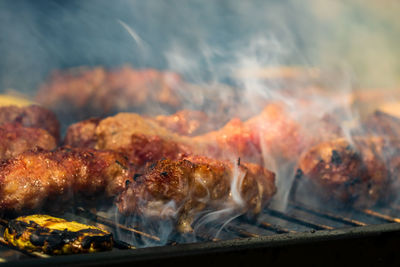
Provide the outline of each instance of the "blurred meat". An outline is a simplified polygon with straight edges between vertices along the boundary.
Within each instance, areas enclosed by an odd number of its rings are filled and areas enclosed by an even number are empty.
[[[43,84],[37,93],[36,100],[43,105],[58,112],[81,119],[85,119],[94,116],[102,116],[111,114],[120,111],[132,110],[155,114],[159,113],[161,109],[171,110],[175,110],[180,103],[180,100],[175,91],[174,87],[180,83],[180,78],[177,74],[169,72],[162,72],[151,69],[135,70],[127,66],[119,69],[108,71],[101,67],[90,69],[80,68],[67,71],[62,71],[54,72],[47,83]]]
[[[142,176],[137,176],[134,182],[127,187],[117,200],[117,204],[120,212],[126,215],[141,215],[158,219],[177,218],[177,230],[181,232],[190,232],[192,223],[198,213],[203,210],[208,209],[216,210],[230,207],[243,213],[258,214],[264,206],[269,201],[276,191],[273,173],[257,165],[251,164],[239,164],[202,157],[189,157],[182,160],[171,160],[167,159],[159,161],[147,168]],[[169,205],[173,200],[174,206]]]
[[[247,100],[240,97],[237,88],[218,83],[211,83],[196,84],[185,81],[176,73],[151,69],[135,69],[127,66],[108,70],[102,67],[92,68],[77,68],[53,72],[46,82],[41,85],[36,96],[36,101],[54,111],[62,119],[63,127],[71,123],[93,117],[103,117],[115,114],[119,112],[134,112],[149,116],[156,116],[167,113],[167,118],[160,118],[163,125],[186,135],[195,135],[220,127],[233,117],[246,118],[252,114],[248,106]],[[196,120],[206,118],[209,123],[196,126]],[[207,115],[200,112],[184,111],[169,115],[180,110],[190,110],[203,110]]]
[[[109,149],[123,153],[128,156],[131,162],[139,169],[147,163],[165,158],[175,159],[179,159],[186,155],[192,154],[191,146],[188,137],[180,136],[160,126],[155,120],[131,113],[121,113],[115,116],[106,118],[102,120],[92,119],[76,123],[72,125],[68,128],[64,142],[65,145],[76,147],[84,147],[100,149]]]
[[[355,137],[351,142],[345,139],[337,139],[321,143],[306,151],[300,158],[298,174],[302,175],[309,187],[309,191],[320,196],[323,200],[340,202],[346,205],[352,205],[360,207],[367,207],[372,206],[378,202],[388,200],[393,192],[392,186],[398,183],[397,179],[398,173],[392,172],[400,166],[396,164],[400,155],[400,141],[396,140],[389,140],[379,137]]]
[[[244,122],[236,118],[232,120],[221,129],[196,137],[193,140],[199,144],[205,152],[214,157],[222,158],[239,157],[246,160],[258,163],[262,163],[262,157],[266,155],[273,155],[277,157],[293,160],[300,153],[305,141],[302,134],[302,130],[300,126],[285,109],[283,105],[274,103],[267,105],[259,115],[255,116]]]
[[[101,119],[97,118],[92,118],[87,120],[86,120],[73,124],[68,127],[66,135],[64,139],[64,144],[73,147],[78,147],[95,148],[97,140],[96,135],[96,126],[100,123]]]
[[[342,123],[345,123],[332,114],[325,114],[321,118],[314,116],[310,116],[305,120],[303,122],[302,128],[302,132],[303,144],[302,151],[306,150],[322,142],[330,141],[336,139],[345,137],[345,134]]]
[[[246,123],[237,118],[234,118],[223,127],[221,129],[204,134],[193,138],[193,142],[197,145],[198,154],[206,155],[214,158],[227,159],[233,159],[239,157],[244,160],[258,163],[262,163],[262,157],[259,139],[252,130],[251,128],[247,127]]]
[[[155,120],[163,127],[168,129],[173,132],[181,135],[192,136],[207,132],[212,128],[210,118],[204,112],[192,110],[182,110],[170,115],[160,115],[155,117]]]
[[[61,148],[54,151],[48,151],[40,150],[25,152],[0,164],[0,211],[20,213],[26,211],[31,212],[52,207],[59,211],[64,204],[83,201],[84,205],[88,204],[91,199],[96,203],[113,198],[123,190],[127,181],[132,182],[129,166],[126,159],[118,153],[110,151],[101,151],[81,148],[77,149]]]
[[[400,138],[400,118],[395,117],[386,113],[379,111],[375,111],[372,115],[368,116],[364,123],[365,129],[368,133],[377,135],[384,136],[391,138]]]
[[[120,113],[115,116],[106,118],[100,121],[95,130],[95,137],[96,143],[94,147],[98,149],[108,149],[121,152],[128,156],[130,160],[138,168],[142,167],[148,162],[156,161],[163,158],[174,159],[181,159],[182,157],[193,153],[193,145],[188,137],[178,135],[162,127],[152,119],[146,118],[136,114],[130,113]]]
[[[44,129],[27,127],[22,126],[20,123],[9,123],[0,125],[0,160],[2,160],[10,158],[20,154],[23,152],[39,147],[47,150],[51,150],[56,148],[57,144],[55,138],[51,135]]]
[[[245,122],[246,125],[252,132],[253,139],[255,143],[259,142],[260,149],[267,153],[288,159],[294,159],[300,152],[304,144],[304,140],[301,127],[294,119],[285,108],[285,106],[280,104],[268,104],[263,110],[260,115],[254,117]]]
[[[163,158],[172,159],[181,159],[188,155],[201,155],[219,159],[235,159],[239,157],[245,161],[261,164],[263,156],[271,155],[289,160],[295,160],[303,146],[303,142],[300,127],[280,105],[271,104],[267,106],[261,114],[244,122],[239,119],[233,119],[221,129],[202,135],[191,137],[179,135],[161,126],[152,119],[131,113],[122,113],[99,121],[85,121],[72,125],[67,131],[65,145],[88,147],[100,149],[109,149],[121,152],[127,155],[132,162],[139,168],[148,162],[159,160]]]
[[[0,107],[0,124],[11,123],[17,122],[26,127],[36,128],[40,128],[45,130],[54,137],[57,142],[59,141],[60,137],[60,126],[58,121],[55,115],[50,111],[42,107],[35,105],[25,106],[27,107],[8,106]]]

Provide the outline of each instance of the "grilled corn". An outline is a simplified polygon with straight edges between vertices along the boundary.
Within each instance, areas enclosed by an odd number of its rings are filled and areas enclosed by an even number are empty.
[[[72,221],[67,221],[63,219],[45,215],[30,215],[19,217],[10,221],[4,232],[4,239],[11,245],[23,250],[32,251],[37,251],[49,254],[65,254],[82,253],[111,250],[113,246],[113,241],[112,234],[95,226],[91,226]]]

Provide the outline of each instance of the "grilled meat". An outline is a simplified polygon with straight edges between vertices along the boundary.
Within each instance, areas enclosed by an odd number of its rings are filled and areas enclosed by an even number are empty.
[[[180,78],[177,74],[168,72],[160,72],[152,69],[142,70],[135,70],[129,67],[123,67],[119,69],[108,71],[101,67],[92,69],[88,69],[82,68],[65,71],[54,72],[48,82],[41,86],[38,92],[36,99],[39,103],[56,111],[64,112],[79,119],[86,119],[91,116],[102,116],[119,111],[134,110],[146,113],[153,113],[156,105],[163,108],[175,110],[180,103],[174,88],[175,84],[180,82]],[[154,110],[148,110],[149,107]]]
[[[302,175],[308,185],[309,190],[318,194],[321,198],[329,201],[331,200],[353,206],[364,207],[372,206],[380,201],[388,201],[400,181],[396,171],[400,166],[400,141],[394,140],[389,140],[379,137],[359,137],[353,139],[351,143],[345,139],[337,139],[321,143],[311,148],[302,155],[299,162],[299,169],[298,174]]]
[[[108,149],[118,151],[128,156],[130,161],[138,168],[142,167],[148,162],[156,161],[163,158],[176,159],[180,159],[187,155],[192,154],[192,150],[189,138],[175,134],[168,130],[162,127],[152,119],[146,118],[136,114],[130,113],[121,113],[115,116],[107,118],[100,121],[92,120],[84,121],[73,125],[68,128],[65,140],[65,145],[80,147],[90,147],[98,149]]]
[[[42,107],[35,105],[31,105],[24,107],[10,106],[6,106],[0,107],[0,124],[13,123],[19,123],[26,127],[36,128],[40,128],[45,130],[49,132],[55,139],[58,142],[60,138],[60,126],[58,121],[55,115],[50,111]]]
[[[365,120],[364,125],[367,132],[373,134],[381,136],[385,136],[391,138],[400,138],[400,119],[396,117],[390,115],[386,113],[380,111],[376,111]]]
[[[64,204],[83,201],[86,206],[93,200],[97,203],[103,202],[107,203],[124,189],[126,181],[131,181],[130,169],[126,159],[117,152],[107,151],[98,151],[93,149],[77,148],[73,149],[67,148],[60,148],[54,151],[47,151],[41,150],[25,152],[0,164],[0,211],[19,213],[26,211],[37,211],[43,208],[59,208]]]
[[[10,244],[22,250],[42,252],[48,254],[69,254],[93,252],[111,250],[113,246],[113,239],[111,233],[94,226],[85,225],[74,221],[67,221],[63,219],[53,217],[46,215],[30,215],[17,218],[9,222],[4,233],[4,239]]]
[[[220,158],[228,158],[233,155],[248,161],[259,163],[263,163],[262,159],[266,154],[293,160],[301,151],[303,143],[300,127],[290,116],[280,104],[268,104],[259,115],[255,116],[244,122],[236,118],[233,119],[222,128],[218,130],[200,136],[196,136],[193,140],[198,143],[198,147],[208,156]]]
[[[268,202],[276,192],[274,173],[254,164],[236,164],[226,161],[221,161],[203,157],[195,156],[179,160],[164,159],[157,162],[146,169],[143,175],[137,176],[134,182],[129,185],[118,197],[117,204],[120,212],[126,215],[140,215],[157,219],[175,218],[177,222],[177,230],[181,232],[188,232],[192,230],[191,226],[196,214],[206,209],[216,210],[228,207],[244,212],[255,214],[259,213],[264,205]]]
[[[92,68],[77,68],[55,72],[49,77],[48,81],[41,86],[36,96],[36,101],[46,107],[50,108],[66,118],[70,118],[74,121],[87,119],[94,116],[104,117],[119,112],[136,112],[149,115],[169,114],[176,111],[189,108],[193,109],[204,110],[209,114],[218,114],[218,122],[226,122],[233,116],[241,115],[250,116],[246,103],[239,106],[231,104],[238,102],[237,91],[232,87],[221,84],[193,84],[186,82],[176,73],[151,69],[135,70],[128,66],[107,70],[102,67]]]
[[[86,120],[73,124],[68,127],[66,135],[64,139],[64,144],[73,147],[80,147],[93,148],[96,146],[97,140],[96,133],[96,129],[101,120],[102,119],[96,118],[92,118],[87,120]]]
[[[229,123],[219,130],[195,137],[189,137],[176,134],[161,126],[153,120],[133,113],[122,113],[99,121],[86,121],[73,125],[68,129],[65,141],[65,145],[89,147],[100,149],[109,149],[123,152],[140,168],[146,163],[164,158],[175,159],[181,159],[188,155],[202,155],[214,158],[223,159],[242,158],[242,160],[260,164],[264,155],[271,154],[291,160],[298,154],[302,146],[300,130],[296,123],[276,105],[267,106],[261,115],[244,122],[238,119],[233,119]]]
[[[159,115],[155,117],[155,121],[157,121],[159,125],[171,131],[180,135],[189,136],[193,136],[201,134],[206,132],[210,130],[212,126],[209,116],[205,113],[200,111],[190,110],[182,110],[170,115]]]
[[[56,142],[55,138],[51,135],[44,129],[36,128],[25,127],[18,123],[8,123],[6,124],[0,125],[0,160],[7,159],[15,156],[29,150],[40,147],[44,149],[51,150],[56,148]]]
[[[151,128],[161,129],[157,126],[160,126],[168,130],[172,133],[183,135],[192,135],[205,127],[201,123],[207,120],[207,115],[201,111],[184,110],[169,116],[161,115],[154,118],[140,117],[136,115],[131,116],[130,121],[137,120],[142,121],[141,125],[146,125]],[[88,147],[92,148],[96,147],[97,141],[96,129],[102,119],[98,118],[92,118],[87,120],[86,120],[70,125],[64,140],[64,144],[74,147]],[[144,130],[143,134],[145,137],[146,133]],[[156,121],[156,124],[152,123]]]
[[[187,155],[192,154],[192,147],[190,143],[190,138],[177,135],[160,126],[152,120],[140,116],[136,114],[124,113],[104,119],[97,125],[95,132],[95,137],[96,143],[95,148],[100,149],[108,149],[121,152],[128,156],[130,161],[138,168],[142,167],[148,162],[159,160],[163,158],[174,159],[180,159]]]

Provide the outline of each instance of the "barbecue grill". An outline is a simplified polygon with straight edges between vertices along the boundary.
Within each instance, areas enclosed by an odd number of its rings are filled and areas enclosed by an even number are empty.
[[[294,262],[298,263],[335,265],[339,262],[347,263],[384,264],[394,264],[400,261],[396,248],[400,245],[400,219],[395,215],[400,213],[400,207],[394,206],[390,208],[354,209],[317,208],[297,200],[290,199],[287,210],[283,211],[271,208],[265,208],[262,214],[256,219],[250,219],[243,216],[234,219],[221,230],[214,227],[183,237],[187,240],[197,240],[184,244],[177,244],[174,240],[183,240],[179,233],[170,236],[170,241],[163,245],[157,243],[161,239],[157,236],[147,233],[136,227],[120,224],[113,219],[93,213],[81,207],[77,208],[72,216],[77,220],[99,224],[109,228],[117,237],[119,232],[136,236],[136,240],[145,239],[151,240],[154,245],[146,248],[137,248],[117,239],[115,247],[112,251],[87,254],[64,256],[51,256],[39,253],[31,253],[24,251],[17,251],[3,242],[1,253],[2,261],[13,266],[37,266],[45,264],[78,266],[85,265],[125,265],[129,263],[137,265],[184,264],[191,262],[198,264],[229,264],[235,266],[264,262],[270,264],[288,264]],[[216,238],[215,233],[219,230],[221,231]]]
[[[208,224],[190,234],[171,233],[167,239],[149,231],[145,226],[130,224],[115,218],[113,212],[94,212],[81,207],[76,207],[64,216],[83,223],[97,224],[110,230],[115,238],[115,245],[112,251],[89,254],[54,256],[18,250],[0,239],[0,262],[12,266],[68,265],[73,266],[125,265],[129,264],[155,266],[168,264],[181,265],[215,265],[234,266],[243,265],[304,263],[310,265],[335,265],[339,263],[377,265],[400,263],[400,257],[396,250],[400,245],[400,205],[380,206],[367,209],[343,207],[323,204],[303,196],[299,179],[295,179],[286,205],[273,205],[265,208],[257,218],[239,216],[222,225]],[[4,70],[0,75],[0,89],[14,87],[29,95],[31,90],[52,70],[87,65],[119,66],[127,62],[138,62],[141,67],[150,66],[168,70],[171,62],[160,62],[159,56],[166,52],[167,46],[164,41],[175,28],[166,23],[165,30],[152,35],[149,26],[132,20],[147,31],[140,38],[125,31],[124,26],[132,16],[129,12],[113,5],[109,12],[121,14],[121,23],[115,23],[115,16],[106,16],[103,11],[110,7],[107,2],[97,4],[100,11],[97,15],[106,21],[105,26],[95,21],[88,26],[84,24],[86,16],[91,13],[84,10],[78,19],[72,23],[60,24],[55,23],[63,14],[67,20],[75,17],[64,14],[65,1],[42,1],[36,6],[25,3],[14,5],[10,1],[4,5],[17,14],[22,7],[23,14],[33,7],[33,17],[45,17],[46,22],[36,22],[37,32],[25,34],[18,20],[17,30],[33,39],[37,47],[21,45],[21,49],[5,55],[5,63],[0,63]],[[188,77],[194,79],[219,75],[211,72],[219,68],[209,67],[209,58],[203,59],[195,53],[202,49],[198,38],[190,39],[185,31],[178,31],[177,38],[185,44],[189,43],[188,54],[192,55],[199,69],[210,68],[190,77],[190,71]],[[219,41],[224,44],[233,42],[237,38],[235,29],[245,37],[249,27],[232,16],[226,16],[225,20],[215,27]],[[294,26],[299,43],[306,47],[314,45],[314,40],[300,37],[310,29],[297,24],[296,20],[289,20],[288,26]],[[43,47],[50,51],[48,55],[42,51],[42,43],[35,39],[37,35],[48,35],[49,43],[56,43],[57,50],[46,42]],[[275,15],[266,20],[273,30],[283,33],[281,26],[274,26]],[[291,54],[281,60],[285,63],[303,63]],[[155,20],[162,25],[169,14],[163,10]],[[254,19],[250,27],[264,28],[263,19]],[[14,57],[28,63],[9,67],[7,61],[13,62]],[[112,46],[113,53],[108,54],[111,42],[108,38],[119,41],[118,49]],[[145,58],[149,51],[142,47],[147,42],[156,56]],[[64,29],[68,32],[77,33],[74,38],[66,38],[61,34]],[[220,76],[220,80],[237,85],[230,77]],[[47,59],[44,69],[35,67],[43,58]],[[376,100],[374,96],[365,101],[368,109],[373,109],[370,104]],[[80,47],[72,52],[64,53],[62,49],[68,50],[75,45]],[[283,9],[282,13],[292,17],[293,10]],[[224,62],[235,53],[216,59]],[[310,57],[315,54],[308,49],[301,49]],[[102,34],[98,35],[93,28],[104,28]],[[20,80],[19,73],[30,73],[26,78]],[[62,122],[65,128],[71,118],[65,117]],[[7,224],[7,220],[0,218],[0,228]],[[291,41],[292,36],[283,34],[282,39]],[[176,71],[186,71],[185,66],[178,65]],[[77,1],[71,4],[72,9],[79,5]],[[18,35],[10,44],[18,43]],[[135,10],[135,16],[139,16],[142,11]],[[26,56],[25,50],[36,57]],[[43,16],[42,9],[51,15]],[[197,3],[189,7],[197,10]],[[300,12],[308,15],[308,8]],[[311,20],[307,25],[319,24]],[[136,54],[132,52],[132,46],[138,50]],[[0,7],[0,15],[6,14]],[[222,45],[219,50],[229,49]],[[368,72],[363,79],[368,81]],[[185,19],[187,15],[183,15],[178,19]],[[272,45],[271,49],[281,51]],[[96,49],[101,55],[94,55]],[[6,34],[11,35],[12,27]],[[184,23],[179,22],[179,30]],[[221,4],[215,7],[226,8]],[[227,28],[224,34],[218,33]],[[107,38],[102,40],[105,31]],[[59,43],[63,43],[59,52]],[[187,27],[195,26],[193,22]],[[259,13],[254,17],[261,18]],[[277,86],[273,81],[270,85]],[[89,45],[87,39],[92,40]]]

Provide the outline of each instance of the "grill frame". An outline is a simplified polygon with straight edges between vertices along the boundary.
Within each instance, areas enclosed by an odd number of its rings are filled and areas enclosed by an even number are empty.
[[[281,234],[259,237],[237,239],[224,241],[183,244],[173,246],[151,247],[132,250],[117,250],[109,252],[102,252],[91,254],[85,254],[53,257],[40,259],[32,259],[7,262],[4,266],[42,266],[47,264],[69,266],[91,266],[120,265],[135,264],[135,266],[159,266],[163,264],[185,265],[189,264],[204,265],[227,265],[240,266],[246,264],[257,264],[261,262],[272,264],[305,263],[309,265],[315,264],[329,266],[339,263],[370,264],[395,264],[400,263],[400,255],[396,250],[400,244],[400,224],[396,223],[386,223],[388,224],[371,225],[330,230],[326,230]]]

